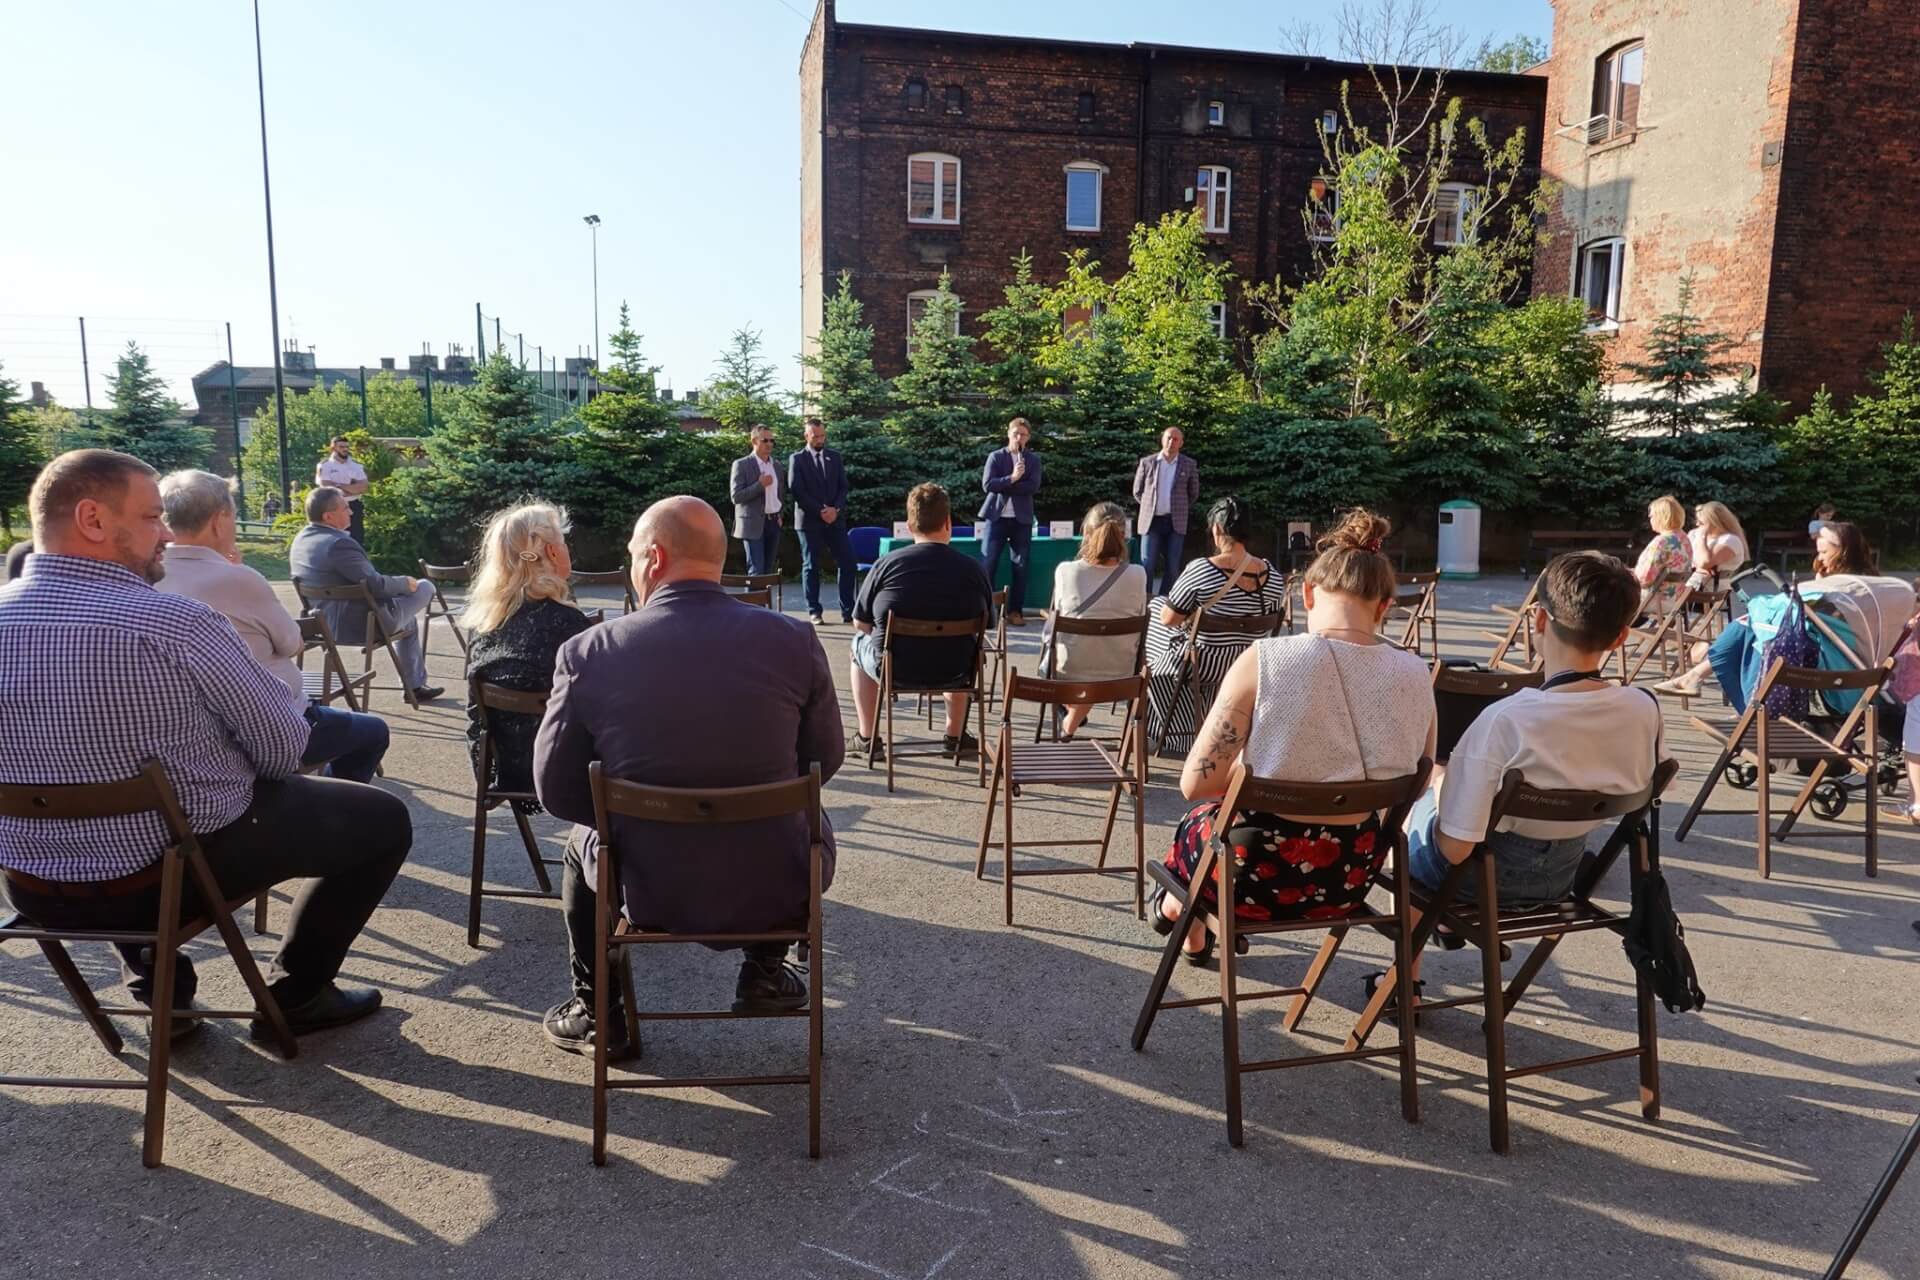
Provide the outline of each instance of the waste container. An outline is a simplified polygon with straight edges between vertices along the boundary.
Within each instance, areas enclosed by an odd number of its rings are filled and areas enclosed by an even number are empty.
[[[1447,579],[1473,579],[1478,577],[1481,522],[1481,508],[1475,503],[1465,500],[1451,500],[1440,505],[1437,539],[1437,567],[1441,577]]]

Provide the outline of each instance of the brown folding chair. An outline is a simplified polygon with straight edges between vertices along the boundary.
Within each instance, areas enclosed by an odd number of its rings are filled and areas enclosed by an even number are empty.
[[[992,755],[991,777],[977,853],[976,879],[982,879],[993,825],[995,802],[1005,787],[1002,848],[1002,881],[1005,924],[1013,924],[1013,884],[1017,876],[1097,875],[1128,874],[1127,867],[1107,868],[1106,861],[1122,794],[1132,797],[1135,850],[1133,876],[1137,913],[1144,919],[1144,804],[1147,776],[1143,718],[1146,683],[1145,675],[1091,682],[1044,680],[1020,675],[1010,670],[997,741],[990,744],[983,738],[983,755]],[[1102,835],[1099,839],[1023,840],[1018,843],[1027,848],[1097,845],[1100,857],[1094,866],[1015,869],[1014,802],[1024,790],[1038,785],[1109,788],[1110,796]],[[1114,752],[1094,739],[1015,745],[1013,725],[1016,703],[1047,705],[1125,701],[1126,729]]]
[[[1644,1119],[1658,1120],[1660,1103],[1654,995],[1646,978],[1635,971],[1637,1037],[1635,1047],[1513,1067],[1507,1064],[1504,1023],[1565,936],[1604,928],[1624,938],[1629,918],[1590,899],[1623,849],[1631,843],[1630,896],[1653,867],[1647,824],[1658,824],[1658,800],[1679,767],[1673,759],[1659,763],[1647,788],[1628,795],[1534,789],[1515,771],[1508,772],[1491,808],[1488,829],[1509,818],[1554,821],[1620,821],[1599,852],[1585,857],[1570,895],[1555,903],[1507,908],[1499,906],[1495,861],[1482,847],[1452,869],[1436,890],[1413,885],[1412,906],[1422,914],[1407,951],[1417,955],[1442,923],[1482,951],[1481,990],[1470,996],[1418,1002],[1418,1018],[1446,1008],[1479,1005],[1484,1010],[1490,1146],[1499,1155],[1510,1151],[1507,1085],[1511,1079],[1634,1057],[1639,1063],[1641,1108]],[[1362,1046],[1397,991],[1400,1011],[1409,1008],[1401,983],[1380,982],[1346,1043],[1349,1050]],[[1510,983],[1502,985],[1501,960],[1510,942],[1536,942]],[[1469,903],[1456,897],[1471,878],[1478,886],[1477,901]]]
[[[886,754],[888,792],[894,792],[896,759],[902,755],[945,755],[944,747],[901,752],[895,744],[893,700],[900,693],[940,695],[965,692],[970,698],[978,716],[978,737],[982,745],[979,755],[979,785],[986,786],[984,676],[984,640],[989,626],[986,614],[962,621],[932,621],[907,618],[889,611],[884,623],[879,706],[884,718],[884,738],[876,736],[868,751],[868,768],[873,768],[882,744]],[[972,636],[974,652],[970,680],[966,683],[935,687],[899,685],[894,675],[894,651],[897,640],[951,639]],[[956,768],[961,764],[960,752],[953,755]]]
[[[1219,688],[1220,680],[1203,680],[1198,675],[1199,652],[1208,639],[1247,646],[1261,638],[1278,635],[1286,623],[1286,614],[1279,612],[1240,616],[1227,616],[1205,611],[1201,618],[1195,643],[1189,645],[1185,652],[1187,671],[1175,696],[1174,704],[1162,718],[1152,748],[1155,755],[1162,754],[1168,732],[1182,697],[1192,702],[1195,734],[1204,723]]]
[[[756,574],[722,574],[721,585],[729,591],[750,593],[759,592],[770,592],[775,603],[767,606],[784,611],[784,576],[778,573]]]
[[[593,1161],[605,1165],[608,1097],[610,1089],[722,1088],[751,1085],[806,1085],[808,1089],[808,1151],[811,1159],[819,1156],[823,1043],[822,902],[825,851],[820,766],[812,763],[806,776],[780,783],[721,789],[689,789],[654,787],[606,777],[598,761],[588,766],[599,835],[596,908],[595,1026],[607,1028],[616,951],[630,1044],[640,1044],[639,1021],[806,1017],[809,1025],[808,1066],[805,1074],[608,1079],[607,1036],[594,1037]],[[610,819],[620,816],[676,825],[720,825],[762,820],[792,814],[806,814],[809,836],[809,892],[804,925],[749,933],[677,933],[633,925],[616,906],[621,850]],[[760,942],[800,943],[806,950],[809,992],[806,1008],[768,1012],[701,1011],[641,1013],[637,1008],[627,948],[642,944],[703,944],[729,948]]]
[[[500,789],[493,784],[495,750],[491,718],[494,713],[522,714],[537,717],[544,715],[548,694],[513,690],[476,679],[470,680],[469,701],[478,711],[481,730],[475,767],[475,790],[468,920],[468,946],[478,948],[483,897],[557,898],[546,867],[562,865],[560,859],[543,857],[527,816],[512,806],[512,801],[537,799],[533,792]],[[487,888],[484,882],[488,813],[505,802],[515,822],[539,890]]]
[[[1835,765],[1845,765],[1865,780],[1863,836],[1867,877],[1877,877],[1878,807],[1878,714],[1875,702],[1893,667],[1892,657],[1873,667],[1849,670],[1789,667],[1782,658],[1773,662],[1756,688],[1745,712],[1737,718],[1690,716],[1689,723],[1720,745],[1719,754],[1674,835],[1684,841],[1698,816],[1746,812],[1742,809],[1707,809],[1708,798],[1724,775],[1737,786],[1756,786],[1757,870],[1762,879],[1771,877],[1771,839],[1785,839],[1811,801],[1818,816],[1836,820],[1846,807],[1847,795],[1839,783],[1826,780]],[[1765,699],[1776,689],[1802,689],[1814,693],[1858,693],[1858,699],[1834,732],[1824,733],[1810,723],[1765,713]],[[1778,760],[1809,761],[1813,767],[1776,829],[1772,829],[1771,763]],[[1850,836],[1854,833],[1821,832],[1824,836]]]
[[[330,627],[323,615],[315,612],[296,619],[304,645],[297,660],[302,669],[304,694],[309,700],[325,706],[337,699],[345,701],[349,710],[357,712],[365,709],[362,699],[370,703],[373,675],[370,670],[356,677],[349,675]],[[321,653],[321,671],[311,672],[303,670],[306,654],[315,650]]]
[[[569,575],[570,593],[581,587],[614,587],[622,591],[623,613],[632,613],[637,607],[629,571],[623,568],[604,572],[574,572]]]
[[[298,1047],[282,1012],[251,955],[231,912],[246,899],[227,900],[213,877],[162,764],[150,761],[136,776],[120,782],[82,785],[0,785],[0,814],[15,820],[88,820],[154,813],[164,822],[169,843],[159,861],[159,898],[155,928],[138,931],[43,927],[17,911],[0,917],[0,941],[14,939],[35,941],[102,1045],[117,1058],[125,1047],[108,1014],[149,1018],[152,1024],[145,1079],[0,1076],[0,1086],[76,1089],[143,1089],[146,1093],[142,1164],[151,1169],[163,1164],[164,1123],[173,1022],[176,1017],[260,1019],[268,1023],[282,1058],[294,1058]],[[244,1010],[173,1010],[172,1003],[177,949],[210,928],[217,929],[256,1005]],[[102,1006],[69,956],[65,944],[82,940],[151,946],[158,1006]],[[184,878],[190,874],[208,908],[204,916],[181,922]]]
[[[1661,678],[1670,676],[1692,664],[1680,637],[1680,628],[1693,593],[1687,585],[1688,574],[1668,571],[1643,592],[1642,615],[1654,618],[1653,625],[1630,627],[1627,642],[1614,652],[1619,665],[1621,685],[1636,683],[1647,662],[1658,654]],[[1662,597],[1668,591],[1674,592],[1664,611],[1655,612]]]
[[[1692,665],[1694,645],[1710,645],[1724,630],[1731,617],[1731,588],[1723,586],[1687,589],[1685,606],[1674,609],[1673,641],[1677,646],[1683,668]],[[1681,694],[1679,700],[1682,711],[1687,711],[1691,698]]]
[[[1538,668],[1525,671],[1503,670],[1485,671],[1435,662],[1432,682],[1437,716],[1436,761],[1443,764],[1450,758],[1452,748],[1486,707],[1524,688],[1539,688],[1544,682],[1544,672]]]
[[[740,603],[771,610],[774,606],[772,592],[767,589],[737,591],[728,593],[731,597]]]
[[[1540,666],[1541,660],[1533,647],[1531,613],[1537,603],[1540,581],[1536,576],[1518,605],[1511,606],[1498,604],[1492,606],[1493,612],[1510,618],[1503,632],[1483,630],[1481,634],[1495,641],[1495,647],[1486,664],[1489,669],[1513,671],[1531,670]],[[1516,646],[1520,648],[1522,656],[1518,663],[1507,656]]]
[[[987,706],[990,710],[1002,685],[1008,657],[1007,640],[1008,588],[999,588],[992,593],[991,626],[983,641],[983,661],[990,657],[993,665],[985,684]]]
[[[422,616],[421,626],[423,651],[427,646],[431,622],[436,618],[444,618],[464,655],[470,651],[469,641],[456,622],[457,613],[451,609],[450,604],[442,588],[443,583],[464,586],[470,581],[472,569],[470,562],[455,566],[434,566],[421,559],[418,563],[421,579],[433,584],[433,596]]]
[[[1392,867],[1375,879],[1390,891],[1392,906],[1387,912],[1370,912],[1363,901],[1351,914],[1331,919],[1303,919],[1265,922],[1237,921],[1235,912],[1203,909],[1199,897],[1158,861],[1148,871],[1183,910],[1168,940],[1132,1033],[1132,1049],[1141,1051],[1159,1010],[1220,1005],[1228,1137],[1231,1146],[1243,1145],[1241,1077],[1249,1073],[1322,1063],[1397,1056],[1403,1115],[1410,1123],[1419,1121],[1414,1019],[1402,1019],[1397,1044],[1370,1048],[1349,1044],[1343,1050],[1243,1063],[1239,1054],[1239,1004],[1287,995],[1293,997],[1282,1026],[1290,1033],[1298,1026],[1349,929],[1368,926],[1386,934],[1394,941],[1395,975],[1409,975],[1412,956],[1405,816],[1426,786],[1432,761],[1421,759],[1414,773],[1393,779],[1329,784],[1299,784],[1256,777],[1236,762],[1209,841],[1194,872],[1193,883],[1213,883],[1217,867],[1232,865],[1220,855],[1234,814],[1249,811],[1327,817],[1363,812],[1385,813],[1381,834],[1391,841]],[[1323,929],[1327,933],[1300,986],[1241,992],[1238,988],[1238,955],[1249,937]],[[1203,920],[1220,940],[1221,995],[1200,998],[1165,1000],[1175,962],[1196,919]],[[1412,982],[1397,976],[1393,985],[1380,984],[1385,992],[1398,991],[1402,1009],[1412,1000]]]
[[[1143,666],[1148,619],[1145,614],[1114,618],[1076,618],[1059,615],[1050,610],[1047,624],[1055,638],[1071,635],[1076,636],[1111,637],[1131,634],[1137,637],[1132,663],[1133,669],[1138,670]],[[1057,670],[1057,650],[1054,644],[1044,644],[1043,649],[1041,679],[1052,681],[1061,679]],[[1038,743],[1051,729],[1054,742],[1059,740],[1051,715],[1052,707],[1042,705],[1035,727],[1034,742]]]
[[[1390,621],[1404,621],[1398,646],[1433,660],[1439,657],[1437,629],[1437,587],[1439,576],[1438,571],[1429,573],[1411,573],[1400,575],[1396,597],[1389,611]]]
[[[366,639],[361,643],[362,665],[361,675],[367,679],[367,695],[370,703],[372,671],[375,650],[384,647],[393,664],[403,697],[409,707],[418,707],[416,694],[402,673],[404,669],[395,646],[398,640],[412,633],[414,623],[396,630],[390,629],[365,582],[329,587],[309,585],[296,576],[291,582],[307,614],[319,614],[318,604],[325,602],[350,602],[363,606],[366,612]],[[329,643],[334,644],[333,656],[338,659],[338,648],[328,628]]]

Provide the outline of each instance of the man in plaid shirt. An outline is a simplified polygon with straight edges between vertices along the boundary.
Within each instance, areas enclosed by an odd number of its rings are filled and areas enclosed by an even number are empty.
[[[305,879],[268,978],[296,1034],[350,1021],[379,1007],[378,989],[340,987],[334,980],[346,955],[404,861],[411,844],[410,816],[401,800],[369,785],[296,775],[309,730],[278,680],[255,661],[227,619],[197,600],[159,593],[167,537],[156,473],[139,459],[105,450],[78,450],[54,459],[37,478],[29,500],[36,549],[20,578],[0,589],[0,763],[0,784],[82,784],[125,780],[151,759],[163,764],[217,881],[230,900],[245,899],[283,880]],[[157,814],[82,820],[0,820],[0,880],[15,906],[43,925],[106,930],[152,928],[158,905],[158,867],[167,839]],[[136,945],[121,948],[135,997],[152,1002],[152,961]],[[183,954],[176,961],[176,1007],[189,1008],[196,983],[191,963]],[[182,918],[202,914],[197,887],[189,878],[183,889]]]

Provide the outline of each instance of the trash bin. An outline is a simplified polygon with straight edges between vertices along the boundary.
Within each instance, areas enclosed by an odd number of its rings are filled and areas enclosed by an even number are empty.
[[[1481,508],[1475,503],[1465,500],[1451,500],[1440,505],[1437,540],[1437,567],[1441,577],[1447,579],[1473,579],[1478,577],[1481,522]]]

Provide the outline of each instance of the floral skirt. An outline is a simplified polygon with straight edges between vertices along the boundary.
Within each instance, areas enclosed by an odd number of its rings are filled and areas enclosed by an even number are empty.
[[[1251,921],[1334,918],[1352,913],[1364,901],[1371,879],[1383,864],[1389,847],[1376,815],[1355,826],[1303,823],[1264,813],[1242,812],[1225,836],[1236,869],[1234,899],[1236,919]],[[1183,881],[1190,884],[1207,842],[1212,839],[1220,805],[1217,801],[1197,805],[1180,822],[1164,864]],[[1218,904],[1214,883],[1201,887],[1202,901],[1211,908]],[[1214,879],[1217,884],[1221,869],[1216,865]]]

